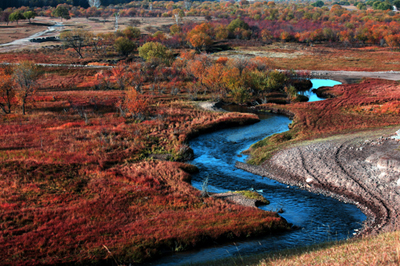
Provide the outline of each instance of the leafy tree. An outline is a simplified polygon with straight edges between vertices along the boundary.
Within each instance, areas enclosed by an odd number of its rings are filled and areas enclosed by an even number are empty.
[[[399,38],[400,36],[398,35],[393,35],[392,34],[384,36],[384,39],[386,43],[391,49],[393,51],[394,48],[398,46],[399,42]]]
[[[366,10],[367,8],[366,4],[364,3],[358,3],[357,6],[358,9],[361,10]],[[400,5],[400,0],[398,0],[399,2]]]
[[[52,13],[53,16],[56,17],[60,17],[62,21],[63,17],[65,19],[70,19],[69,11],[67,7],[64,5],[61,4],[56,7],[56,8]]]
[[[233,99],[236,103],[244,103],[249,100],[251,96],[250,96],[249,92],[246,88],[242,87],[234,87],[231,91],[230,93]]]
[[[167,52],[167,48],[162,44],[158,42],[148,42],[139,47],[139,56],[143,58],[147,61],[153,58],[166,59],[167,55],[168,56]]]
[[[199,25],[198,25],[189,32],[187,36],[187,39],[191,45],[199,51],[203,48],[204,49],[208,46],[210,46],[213,42],[210,36],[213,32],[213,30],[211,24],[207,23],[203,23]]]
[[[222,26],[218,26],[215,30],[215,38],[218,40],[223,40],[228,38],[229,36],[229,30],[225,27],[221,25]]]
[[[136,39],[140,38],[141,34],[141,33],[140,29],[135,27],[129,26],[122,31],[122,32],[127,38],[132,39]]]
[[[13,75],[12,75],[16,85],[15,90],[18,101],[21,106],[23,115],[25,115],[26,111],[26,105],[28,102],[33,100],[33,95],[36,93],[37,87],[36,81],[38,77],[38,71],[36,66],[34,63],[27,61],[22,61],[14,70]]]
[[[24,15],[18,10],[14,12],[9,15],[9,21],[14,22],[12,21],[16,21],[18,25],[18,21],[21,20],[25,19]]]
[[[284,74],[280,72],[275,70],[276,71],[272,71],[268,74],[267,81],[267,90],[272,91],[276,91],[282,89],[286,81],[287,80],[285,75]]]
[[[373,5],[374,10],[375,9],[382,10],[392,10],[393,8],[391,4],[384,2],[382,2],[377,5],[374,4],[379,2],[375,2]]]
[[[397,6],[395,7],[399,9],[400,7],[400,0],[395,0],[393,3],[394,6]]]
[[[85,31],[87,30],[77,29],[79,30],[69,31],[65,31],[60,34],[60,39],[62,40],[65,47],[70,47],[74,49],[78,54],[80,58],[84,58],[81,51],[83,46],[87,44],[89,40],[90,36],[89,32]]]
[[[320,7],[324,6],[324,2],[320,0],[316,1],[316,2],[311,5],[315,7]]]
[[[234,20],[228,25],[227,29],[231,32],[232,32],[237,28],[238,28],[242,29],[247,30],[249,29],[249,25],[245,22],[239,18],[238,18]]]
[[[28,18],[29,23],[31,23],[31,19],[33,19],[38,15],[33,11],[27,11],[23,13],[24,16],[27,20]]]
[[[179,25],[173,24],[170,28],[170,34],[173,35],[180,33],[182,29],[181,28]]]
[[[205,33],[201,32],[200,32],[196,34],[190,34],[189,41],[191,45],[199,51],[203,48],[204,49],[208,46],[210,46],[213,42],[210,36]]]
[[[134,51],[136,47],[136,44],[132,41],[129,39],[125,37],[120,37],[115,40],[114,46],[117,52],[123,55],[123,56],[127,56],[128,55]]]

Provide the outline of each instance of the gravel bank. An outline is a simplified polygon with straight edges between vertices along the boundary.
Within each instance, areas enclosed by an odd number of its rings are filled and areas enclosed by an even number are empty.
[[[398,151],[399,143],[395,140],[390,139],[388,135],[379,137],[374,133],[365,134],[366,132],[343,136],[336,136],[329,139],[316,141],[280,151],[261,166],[254,166],[237,162],[236,167],[253,173],[273,179],[286,184],[297,186],[312,192],[327,195],[346,202],[352,203],[359,207],[368,217],[363,230],[359,233],[365,235],[400,229],[398,217],[400,210],[400,152]]]

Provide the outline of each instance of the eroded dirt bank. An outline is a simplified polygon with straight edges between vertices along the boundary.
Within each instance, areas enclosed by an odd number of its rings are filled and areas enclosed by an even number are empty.
[[[361,235],[395,230],[399,228],[398,214],[400,213],[400,154],[398,150],[399,143],[389,137],[395,133],[395,128],[376,132],[367,132],[332,137],[328,139],[312,141],[280,151],[261,166],[254,166],[238,162],[236,167],[256,174],[274,179],[283,183],[297,186],[315,193],[319,193],[334,197],[340,200],[353,203],[363,210],[368,217]]]
[[[309,72],[313,78],[320,78],[333,79],[341,82],[345,84],[350,84],[354,83],[363,78],[375,78],[389,80],[400,80],[400,71],[377,71],[373,72],[363,71],[340,71],[314,70]]]

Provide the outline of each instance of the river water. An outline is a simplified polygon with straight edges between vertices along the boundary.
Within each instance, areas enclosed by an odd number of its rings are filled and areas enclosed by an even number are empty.
[[[355,231],[361,228],[366,216],[353,205],[343,203],[331,198],[315,194],[282,184],[273,180],[252,174],[234,167],[236,161],[245,161],[247,156],[241,155],[242,151],[248,149],[250,145],[270,135],[288,130],[288,124],[292,121],[285,116],[272,114],[259,114],[261,121],[253,125],[221,130],[213,133],[202,135],[191,141],[190,145],[194,151],[195,159],[189,163],[196,165],[200,170],[199,174],[193,176],[192,185],[200,190],[204,180],[208,177],[208,191],[213,192],[222,192],[238,190],[257,190],[270,201],[270,205],[262,206],[261,209],[274,211],[282,209],[284,211],[281,215],[289,222],[301,228],[296,230],[275,236],[268,236],[254,240],[238,242],[221,246],[216,246],[194,251],[176,254],[155,262],[151,265],[179,265],[202,262],[234,256],[242,256],[256,254],[319,243],[332,240],[342,240],[352,237]],[[332,86],[341,83],[330,80],[312,80],[315,89],[321,86]],[[321,100],[315,94],[308,92],[311,101]]]

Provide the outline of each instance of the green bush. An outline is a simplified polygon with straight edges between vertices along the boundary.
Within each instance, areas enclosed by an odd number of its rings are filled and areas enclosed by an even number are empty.
[[[162,44],[157,42],[148,42],[139,47],[139,56],[146,60],[146,61],[151,59],[153,58],[166,59],[168,56],[167,52],[167,48]]]
[[[125,37],[120,37],[115,40],[114,46],[117,52],[125,56],[129,55],[131,53],[135,50],[136,46],[136,44],[132,41]]]

